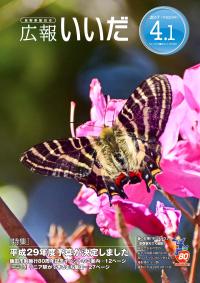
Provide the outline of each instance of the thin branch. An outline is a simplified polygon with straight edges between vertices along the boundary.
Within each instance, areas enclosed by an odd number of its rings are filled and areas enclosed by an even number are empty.
[[[189,281],[189,270],[187,266],[181,266],[180,269],[184,278],[186,283],[190,282]]]
[[[196,222],[194,231],[193,242],[193,255],[190,274],[189,280],[189,283],[195,283],[195,280],[197,268],[198,260],[200,252],[200,217],[200,201],[199,199],[198,206],[196,216]]]
[[[195,210],[191,202],[189,202],[191,201],[186,198],[183,199],[185,203],[186,203],[188,207],[191,211],[194,216],[195,214]]]
[[[118,227],[118,230],[120,233],[124,242],[128,248],[131,256],[136,265],[137,264],[139,259],[137,253],[134,247],[133,246],[129,236],[128,230],[125,223],[124,218],[119,207],[117,205],[116,207],[116,223]],[[143,268],[139,268],[139,271],[147,283],[154,283],[154,282],[151,276],[147,270],[148,269]]]
[[[165,191],[161,190],[161,192],[175,207],[180,210],[185,217],[193,224],[195,224],[195,220],[191,214],[176,200],[173,196]]]
[[[168,279],[167,275],[163,269],[162,270],[161,275],[162,283],[170,283],[169,279]]]
[[[12,212],[5,203],[1,197],[0,198],[0,222],[10,238],[24,238],[29,239],[29,243],[25,245],[21,245],[17,247],[20,249],[25,248],[31,248],[31,249],[35,248],[40,249],[36,242],[34,241],[21,223]],[[46,282],[51,283],[66,283],[66,282],[62,277],[57,270],[55,270],[52,264],[46,264],[52,269],[39,269],[37,270],[43,278],[44,278]],[[47,259],[46,257],[41,255],[37,256],[33,255],[25,256],[29,259]]]

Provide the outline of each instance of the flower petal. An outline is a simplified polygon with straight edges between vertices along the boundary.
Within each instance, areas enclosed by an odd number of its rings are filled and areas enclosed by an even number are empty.
[[[121,209],[128,231],[136,227],[140,229],[145,233],[152,235],[163,235],[164,231],[164,227],[160,220],[156,218],[156,216],[144,205],[136,203],[126,200],[122,200],[118,198],[114,198],[112,202],[113,207],[106,206],[101,209],[97,216],[97,224],[100,228],[101,232],[106,235],[117,238],[118,237],[122,237],[117,229],[116,221],[116,217],[114,207],[114,205],[118,205]]]
[[[118,99],[110,99],[108,95],[107,98],[107,102],[101,90],[101,85],[98,79],[94,79],[91,81],[90,88],[90,98],[92,103],[91,112],[91,121],[88,121],[80,126],[76,128],[76,135],[77,137],[84,136],[99,136],[102,130],[105,125],[108,126],[112,127],[114,121],[121,110],[126,100]]]
[[[183,80],[178,76],[172,75],[174,76],[167,75],[171,85],[172,91],[173,96],[172,107],[167,124],[166,125],[164,132],[160,138],[160,141],[162,145],[162,153],[163,157],[167,157],[167,154],[173,149],[176,144],[178,140],[181,125],[186,113],[186,104],[184,101],[184,91]]]
[[[89,121],[85,123],[76,128],[76,137],[87,136],[99,136],[103,128],[103,126],[97,125],[96,124],[94,121]]]
[[[172,194],[182,197],[193,197],[200,198],[200,189],[199,191],[200,183],[200,171],[199,158],[197,159],[197,155],[193,154],[191,150],[188,150],[189,146],[187,142],[182,142],[182,147],[178,147],[177,157],[172,156],[171,160],[167,159],[162,159],[161,166],[163,170],[163,174],[158,175],[157,179],[159,183],[163,186],[164,190]],[[192,162],[188,160],[183,158],[186,153],[188,157],[191,151],[191,157]],[[178,157],[178,153],[180,154]],[[193,161],[196,160],[196,162]],[[182,149],[182,154],[181,152]]]
[[[188,103],[193,110],[200,111],[200,89],[199,85],[200,81],[200,64],[199,64],[187,69],[186,70],[184,74],[184,81],[185,97]]]
[[[113,123],[121,110],[123,107],[126,101],[127,100],[117,99],[109,99],[108,102],[106,110],[105,121],[105,125],[111,127],[112,127]]]
[[[183,121],[181,125],[180,132],[182,138],[186,140],[189,140],[191,143],[198,144],[200,143],[200,113],[196,111],[189,107],[189,106],[187,103],[185,110],[185,116]]]
[[[81,210],[88,214],[96,214],[100,212],[101,206],[103,206],[109,202],[108,197],[104,194],[98,197],[96,193],[93,189],[89,188],[88,188],[84,185],[83,185],[80,191],[74,200],[74,204],[76,204],[79,208]]]
[[[173,98],[172,103],[172,109],[173,109],[179,105],[181,104],[181,103],[184,99],[184,86],[183,79],[176,75],[166,75],[170,83],[172,91]]]
[[[124,186],[124,190],[127,196],[129,201],[134,201],[132,202],[143,204],[147,206],[149,206],[153,198],[155,192],[155,188],[153,187],[152,186],[150,192],[147,192],[146,184],[143,180],[141,183],[126,185]]]
[[[160,236],[164,234],[164,227],[163,225],[157,217],[144,205],[124,200],[115,200],[114,199],[113,204],[119,206],[124,217],[124,219],[127,224],[140,229],[145,233],[152,235],[160,235]]]
[[[162,203],[159,201],[157,201],[156,208],[156,216],[161,222],[164,226],[166,235],[171,237],[173,238],[176,236],[181,217],[181,212],[172,207],[167,207]]]
[[[101,91],[101,85],[98,79],[97,80],[96,78],[92,80],[90,84],[90,98],[92,102],[91,115],[91,120],[103,125],[104,123],[105,116],[106,112],[106,101],[104,96],[102,92]]]
[[[122,237],[121,236],[117,229],[115,221],[115,212],[114,208],[111,208],[107,206],[105,207],[103,207],[101,211],[98,214],[96,220],[96,222],[99,227],[101,232],[106,235],[109,236],[116,238]]]
[[[24,272],[22,273],[17,270],[11,269],[9,269],[8,272],[8,277],[6,281],[6,283],[46,283],[46,282],[42,277],[37,271],[33,269],[33,270],[28,269]]]

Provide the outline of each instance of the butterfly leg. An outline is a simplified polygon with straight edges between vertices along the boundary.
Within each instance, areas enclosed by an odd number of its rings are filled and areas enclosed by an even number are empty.
[[[142,177],[145,182],[147,190],[147,192],[150,192],[150,187],[152,183],[152,176],[150,172],[146,166],[142,171]]]
[[[160,167],[154,161],[150,160],[151,161],[147,161],[146,166],[143,170],[142,173],[142,177],[146,183],[147,191],[150,192],[150,187],[153,183],[157,189],[161,189],[160,185],[157,182],[155,178],[156,175],[162,171]]]
[[[114,194],[118,195],[122,198],[124,198],[122,199],[128,198],[123,189],[124,185],[125,185],[130,182],[130,177],[125,175],[124,173],[120,173],[118,177],[115,179],[114,183],[115,189],[113,193]]]
[[[110,186],[106,187],[108,188],[107,193],[109,200],[110,206],[112,206],[112,196],[113,198],[112,191],[112,187],[108,187]]]
[[[112,206],[111,200],[112,202],[112,197],[115,195],[119,195],[120,197],[124,199],[127,198],[128,198],[123,189],[123,187],[120,187],[115,184],[116,183],[109,182],[105,182],[107,190],[107,194],[109,198],[110,206]]]
[[[122,186],[120,189],[118,186],[118,191],[117,192],[119,196],[123,199],[128,199],[128,197],[124,191]]]
[[[160,185],[157,182],[155,176],[156,178],[156,175],[162,172],[162,169],[160,168],[158,158],[157,159],[155,162],[151,160],[148,162],[147,163],[147,167],[150,172],[152,179],[152,184],[155,185],[156,188],[160,190],[162,189]],[[160,156],[159,159],[160,161]]]

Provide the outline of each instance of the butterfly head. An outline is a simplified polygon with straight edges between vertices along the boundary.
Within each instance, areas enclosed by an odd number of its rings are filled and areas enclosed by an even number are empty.
[[[102,130],[100,134],[101,139],[104,139],[102,140],[107,139],[105,140],[113,138],[114,132],[113,133],[113,128],[106,126],[102,129]]]

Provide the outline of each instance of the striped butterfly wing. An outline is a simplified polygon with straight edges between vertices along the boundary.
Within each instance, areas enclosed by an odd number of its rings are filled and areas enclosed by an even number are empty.
[[[100,161],[97,157],[98,153],[102,150],[103,144],[101,139],[97,137],[80,137],[78,138],[72,138],[60,140],[54,140],[48,141],[35,145],[24,153],[21,158],[20,161],[32,171],[47,176],[70,178],[76,179],[79,182],[95,190],[98,196],[106,192],[110,196],[121,193],[122,198],[126,196],[121,192],[110,191],[110,186],[113,186],[113,181],[109,177],[102,174],[102,165]]]
[[[165,75],[154,75],[141,83],[134,91],[125,104],[118,116],[114,124],[117,127],[124,130],[128,134],[136,139],[140,139],[145,142],[152,143],[156,143],[158,139],[164,131],[168,118],[171,109],[172,95],[170,83]]]
[[[137,87],[129,98],[119,114],[114,124],[114,128],[119,128],[122,133],[129,136],[133,141],[136,146],[137,154],[140,152],[144,152],[146,157],[140,162],[142,179],[143,178],[146,184],[147,190],[148,192],[152,183],[158,188],[161,188],[154,177],[161,172],[160,163],[161,155],[160,144],[158,140],[165,128],[171,108],[172,98],[172,93],[170,84],[167,77],[164,75],[154,75],[143,82]]]
[[[97,163],[96,156],[96,151],[92,145],[97,142],[98,138],[93,137],[89,138],[83,137],[78,138],[72,138],[60,140],[54,140],[41,143],[36,145],[25,152],[21,157],[20,161],[27,166],[30,170],[40,174],[48,176],[51,175],[57,177],[73,178],[89,187],[93,188],[97,193],[97,194],[101,194],[106,187],[105,183],[101,174],[101,169]]]

